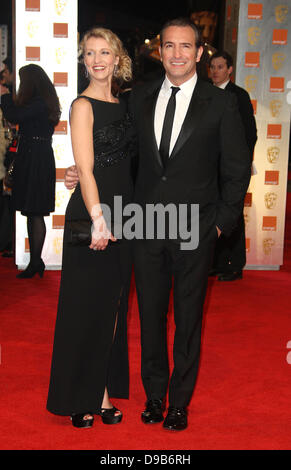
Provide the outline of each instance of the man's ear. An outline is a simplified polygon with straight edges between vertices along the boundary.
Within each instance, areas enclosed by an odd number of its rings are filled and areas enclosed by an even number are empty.
[[[203,53],[203,48],[204,47],[200,46],[197,52],[196,61],[197,62],[199,62]]]

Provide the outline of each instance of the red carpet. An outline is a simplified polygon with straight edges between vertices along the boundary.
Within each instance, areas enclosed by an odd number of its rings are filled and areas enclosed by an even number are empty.
[[[68,418],[54,416],[45,410],[60,273],[47,271],[43,279],[19,280],[15,278],[16,271],[12,260],[0,258],[1,311],[0,316],[1,333],[0,337],[1,349],[1,402],[0,449],[5,450],[99,449],[106,450],[159,449],[163,450],[224,449],[291,449],[291,365],[287,361],[287,344],[291,339],[290,295],[291,285],[291,199],[289,194],[286,233],[285,263],[280,272],[246,271],[243,280],[230,283],[210,281],[204,321],[201,362],[197,385],[189,409],[189,428],[180,434],[164,431],[160,424],[149,428],[140,422],[140,415],[145,399],[140,378],[139,322],[135,292],[132,285],[129,316],[130,388],[130,400],[117,400],[113,402],[124,411],[124,420],[119,426],[104,426],[97,417],[91,430],[79,430],[72,427]],[[174,328],[171,307],[169,334],[171,338]]]

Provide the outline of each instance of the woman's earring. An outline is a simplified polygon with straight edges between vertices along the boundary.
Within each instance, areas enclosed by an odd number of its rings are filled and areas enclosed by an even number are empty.
[[[116,78],[118,70],[118,65],[116,64],[114,65],[113,76],[115,76]]]
[[[85,74],[86,78],[89,78],[89,73],[87,68],[85,65]]]

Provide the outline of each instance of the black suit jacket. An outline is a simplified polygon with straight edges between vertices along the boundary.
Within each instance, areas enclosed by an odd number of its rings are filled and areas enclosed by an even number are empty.
[[[250,152],[251,160],[253,159],[253,155],[254,149],[257,139],[257,133],[256,122],[254,116],[253,107],[249,95],[247,91],[230,81],[225,88],[226,91],[236,94],[240,114],[241,116],[245,131],[245,135],[246,139]]]
[[[135,201],[141,205],[162,203],[187,204],[199,204],[200,241],[210,229],[215,229],[216,224],[226,235],[232,231],[241,212],[246,191],[248,187],[250,176],[249,151],[246,142],[242,123],[234,95],[219,89],[208,83],[198,79],[182,128],[166,168],[162,164],[154,133],[154,117],[156,101],[163,79],[149,84],[145,84],[134,88],[131,94],[131,105],[137,128],[139,144],[139,160],[135,191]]]

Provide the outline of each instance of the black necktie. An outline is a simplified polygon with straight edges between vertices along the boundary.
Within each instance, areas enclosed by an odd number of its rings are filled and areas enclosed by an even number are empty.
[[[169,153],[170,143],[175,112],[176,106],[176,93],[181,89],[178,87],[172,87],[172,93],[167,105],[163,126],[160,145],[159,149],[162,160],[164,167],[166,166],[169,157]]]

